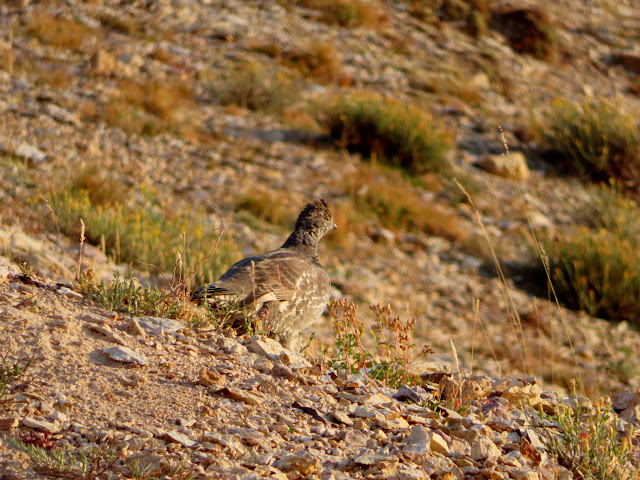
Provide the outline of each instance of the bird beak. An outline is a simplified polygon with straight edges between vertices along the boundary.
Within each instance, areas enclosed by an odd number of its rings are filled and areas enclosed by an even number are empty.
[[[333,229],[337,229],[338,228],[336,224],[335,223],[334,221],[333,225]]]

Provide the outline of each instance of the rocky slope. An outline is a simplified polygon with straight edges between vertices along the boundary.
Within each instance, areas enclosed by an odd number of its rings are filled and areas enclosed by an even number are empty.
[[[362,374],[353,375],[332,371],[318,372],[307,360],[270,339],[258,337],[229,338],[211,330],[193,329],[183,322],[155,317],[130,317],[95,307],[74,289],[3,270],[0,285],[0,336],[3,346],[4,367],[32,359],[31,367],[0,398],[0,478],[4,480],[28,478],[223,478],[424,479],[570,479],[573,475],[549,453],[542,438],[559,427],[555,422],[540,419],[532,408],[556,415],[581,401],[586,413],[595,409],[585,397],[562,401],[554,394],[543,391],[533,378],[503,380],[482,376],[440,374],[424,376],[423,387],[388,388]],[[622,413],[617,425],[629,433],[640,398],[637,394],[618,395],[615,405]]]
[[[149,217],[160,208],[171,218],[188,211],[212,239],[224,228],[217,253],[219,270],[241,256],[278,247],[290,229],[291,218],[309,198],[324,196],[334,208],[340,228],[320,254],[332,277],[335,298],[352,298],[367,329],[374,321],[367,305],[388,302],[403,319],[416,318],[413,340],[418,349],[427,343],[435,353],[413,365],[417,374],[461,370],[487,376],[483,395],[506,399],[501,378],[530,378],[565,394],[573,383],[592,397],[639,387],[639,332],[625,322],[613,323],[559,307],[544,294],[544,282],[518,265],[529,262],[525,239],[530,226],[558,231],[576,224],[597,190],[573,178],[562,178],[548,159],[531,126],[555,97],[578,99],[586,95],[614,98],[629,112],[637,109],[639,7],[632,2],[578,1],[492,3],[493,11],[536,7],[554,34],[542,59],[521,50],[508,23],[474,23],[445,6],[470,2],[364,2],[370,14],[344,26],[327,19],[321,2],[260,1],[45,2],[11,1],[0,4],[0,248],[3,266],[27,263],[46,283],[27,287],[3,274],[3,342],[10,337],[8,360],[43,345],[33,372],[37,398],[16,391],[20,401],[3,434],[3,458],[17,476],[23,466],[10,462],[17,449],[8,445],[27,418],[44,417],[59,433],[59,444],[82,445],[116,436],[117,449],[133,443],[146,453],[160,449],[154,465],[167,470],[184,460],[186,472],[196,464],[224,476],[239,463],[209,460],[246,458],[241,467],[276,477],[289,468],[301,475],[324,475],[333,470],[350,475],[436,475],[453,462],[462,473],[485,471],[485,478],[546,478],[547,458],[532,460],[521,449],[538,448],[523,425],[501,429],[473,418],[444,426],[443,418],[392,399],[367,402],[338,394],[394,396],[362,378],[346,379],[275,371],[259,353],[246,354],[242,341],[180,333],[128,337],[129,319],[101,311],[82,300],[61,296],[50,281],[69,281],[77,274],[79,235],[66,228],[51,194],[83,186],[101,194],[104,204],[136,208]],[[450,178],[425,178],[418,187],[388,171],[371,168],[364,159],[328,144],[316,119],[316,109],[335,93],[360,88],[382,92],[429,110],[448,127],[457,144],[449,159],[463,185],[475,185],[471,193],[475,207],[454,200],[462,195]],[[440,211],[437,236],[385,224],[380,217],[359,218],[358,201],[371,189],[388,188],[377,178],[386,175],[417,198],[433,202],[425,217]],[[272,104],[254,109],[246,101],[228,105],[222,99],[252,68],[272,83]],[[127,271],[128,264],[93,237],[81,256],[102,279]],[[146,355],[148,364],[125,374],[101,352],[115,340]],[[521,170],[502,169],[507,178],[473,167],[478,163],[494,173],[504,147],[498,126]],[[94,379],[80,385],[68,418],[60,399],[77,372]],[[311,353],[335,346],[330,320],[318,325]],[[270,397],[256,406],[225,394],[254,388]],[[496,278],[484,232],[501,260],[509,265],[506,282]],[[217,430],[213,416],[233,417],[232,412],[259,419]],[[493,462],[471,452],[478,438],[490,439]],[[166,284],[154,268],[141,267],[141,280]],[[202,368],[214,372],[215,385],[197,386]],[[164,392],[175,396],[184,413],[169,413]],[[509,398],[486,408],[520,412]],[[143,407],[136,411],[113,406],[119,401]],[[234,374],[211,364],[222,357]],[[156,411],[156,424],[143,419],[144,411]],[[33,337],[16,337],[16,328],[26,328]],[[171,430],[186,436],[186,445],[174,440]],[[434,449],[438,465],[424,466]],[[317,416],[290,405],[313,406]],[[288,430],[273,433],[274,418]],[[204,418],[188,426],[200,407]],[[261,446],[253,433],[234,428],[264,433]],[[46,386],[48,371],[60,370]],[[356,441],[354,450],[335,453]],[[301,418],[310,424],[295,431]]]

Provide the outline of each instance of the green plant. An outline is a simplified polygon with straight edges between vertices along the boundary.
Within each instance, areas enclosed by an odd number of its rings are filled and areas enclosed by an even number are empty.
[[[361,91],[335,98],[321,113],[319,121],[340,147],[359,152],[372,157],[382,157],[392,164],[401,167],[414,174],[446,171],[449,166],[445,156],[452,145],[451,137],[434,118],[415,106],[408,106],[397,100],[383,97],[375,92]]]
[[[35,434],[29,437],[22,436],[13,439],[13,444],[18,448],[28,454],[35,464],[35,470],[46,475],[62,478],[82,480],[94,480],[112,468],[118,459],[116,452],[111,446],[111,441],[95,448],[61,448]]]
[[[109,182],[97,188],[90,188],[83,179],[87,176],[81,173],[74,180],[51,193],[49,202],[54,216],[49,222],[48,227],[77,239],[80,235],[80,220],[84,221],[86,242],[100,247],[118,262],[135,263],[137,268],[158,269],[162,272],[173,271],[178,260],[181,271],[196,270],[209,281],[213,281],[214,274],[235,259],[236,253],[230,238],[221,238],[222,231],[208,228],[209,218],[204,210],[195,208],[183,209],[159,202],[151,192],[146,192],[135,203],[122,187],[109,191]],[[194,257],[206,254],[216,248],[215,256],[211,254],[202,262],[196,262]]]
[[[576,479],[583,480],[629,480],[638,478],[640,471],[638,460],[634,458],[630,437],[622,439],[618,432],[615,414],[611,410],[610,401],[600,401],[590,408],[577,404],[574,410],[568,407],[563,408],[558,415],[552,416],[540,414],[543,420],[554,422],[554,429],[541,426],[536,427],[544,444],[551,455],[555,456],[560,464],[571,471]]]
[[[6,356],[0,354],[0,408],[6,408],[10,402],[9,403],[8,395],[10,388],[15,384],[17,380],[24,376],[25,372],[32,366],[35,360],[35,354],[25,359],[20,358],[13,362],[9,361]]]
[[[610,186],[605,186],[598,189],[593,197],[581,210],[582,222],[585,225],[593,229],[602,229],[615,233],[624,238],[634,241],[640,237],[640,211],[636,202],[622,195],[618,186],[615,183]]]
[[[379,304],[371,307],[376,316],[376,322],[372,327],[371,334],[376,348],[373,353],[364,346],[362,338],[365,329],[357,316],[357,305],[343,298],[329,304],[327,308],[334,324],[335,344],[335,354],[330,361],[330,367],[340,370],[345,370],[351,373],[359,373],[364,371],[371,378],[379,380],[392,387],[398,387],[406,383],[412,383],[416,381],[413,375],[409,372],[410,352],[413,347],[410,342],[410,332],[415,322],[415,318],[403,323],[399,317],[391,318],[391,311],[389,305],[382,306]]]
[[[617,233],[604,230],[593,231],[585,227],[581,227],[571,233],[555,238],[548,236],[541,238],[541,243],[547,256],[548,266],[555,289],[559,297],[564,299],[572,306],[586,310],[589,314],[614,319],[625,319],[640,323],[640,258],[638,254],[638,243]]]
[[[558,154],[560,160],[578,173],[597,180],[619,179],[623,185],[637,188],[640,171],[640,136],[637,132],[637,126],[633,116],[624,113],[615,105],[605,100],[586,100],[580,103],[575,103],[565,99],[556,99],[546,114],[542,128],[542,136]]]
[[[137,316],[144,315],[171,318],[185,318],[189,313],[188,295],[185,289],[176,288],[171,290],[164,290],[149,286],[141,286],[136,282],[133,270],[129,271],[123,280],[117,276],[109,283],[102,281],[96,282],[87,274],[81,275],[78,282],[79,289],[91,298],[111,310],[122,312]]]
[[[291,79],[279,71],[269,68],[262,64],[253,62],[243,62],[229,69],[219,72],[218,76],[209,82],[208,91],[213,98],[224,105],[235,105],[252,110],[263,111],[270,113],[280,113],[296,98],[297,84]]]

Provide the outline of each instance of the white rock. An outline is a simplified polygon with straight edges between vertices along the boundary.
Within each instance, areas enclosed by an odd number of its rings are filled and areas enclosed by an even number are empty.
[[[22,419],[22,425],[26,427],[31,428],[35,430],[45,431],[50,433],[54,433],[58,431],[59,427],[55,423],[27,416]]]
[[[168,318],[146,316],[138,319],[140,326],[154,335],[158,336],[162,336],[162,332],[167,333],[174,333],[183,330],[186,326],[186,324],[177,320],[167,319]]]
[[[497,457],[502,454],[501,450],[497,447],[493,441],[487,437],[483,436],[479,436],[474,442],[471,447],[471,457],[475,460],[483,460],[492,457]]]
[[[47,157],[46,153],[42,151],[37,148],[25,143],[21,143],[16,149],[15,154],[20,157],[32,162],[37,163],[43,162]]]
[[[122,346],[116,346],[104,349],[101,351],[112,359],[112,360],[124,363],[132,363],[138,365],[146,365],[148,362],[145,356],[132,350],[129,348]]]
[[[178,443],[185,447],[189,448],[194,446],[197,442],[191,439],[187,436],[181,433],[174,431],[170,431],[165,433],[164,438],[171,442]]]
[[[249,351],[266,357],[275,362],[283,363],[292,369],[297,369],[310,368],[311,364],[302,356],[284,347],[277,341],[267,337],[251,336],[244,344]]]

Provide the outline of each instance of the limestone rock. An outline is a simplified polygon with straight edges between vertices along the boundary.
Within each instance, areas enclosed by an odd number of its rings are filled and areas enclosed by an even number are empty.
[[[516,180],[525,181],[529,178],[530,172],[524,155],[520,152],[510,152],[509,156],[503,155],[487,155],[475,163],[475,166],[496,175]]]

